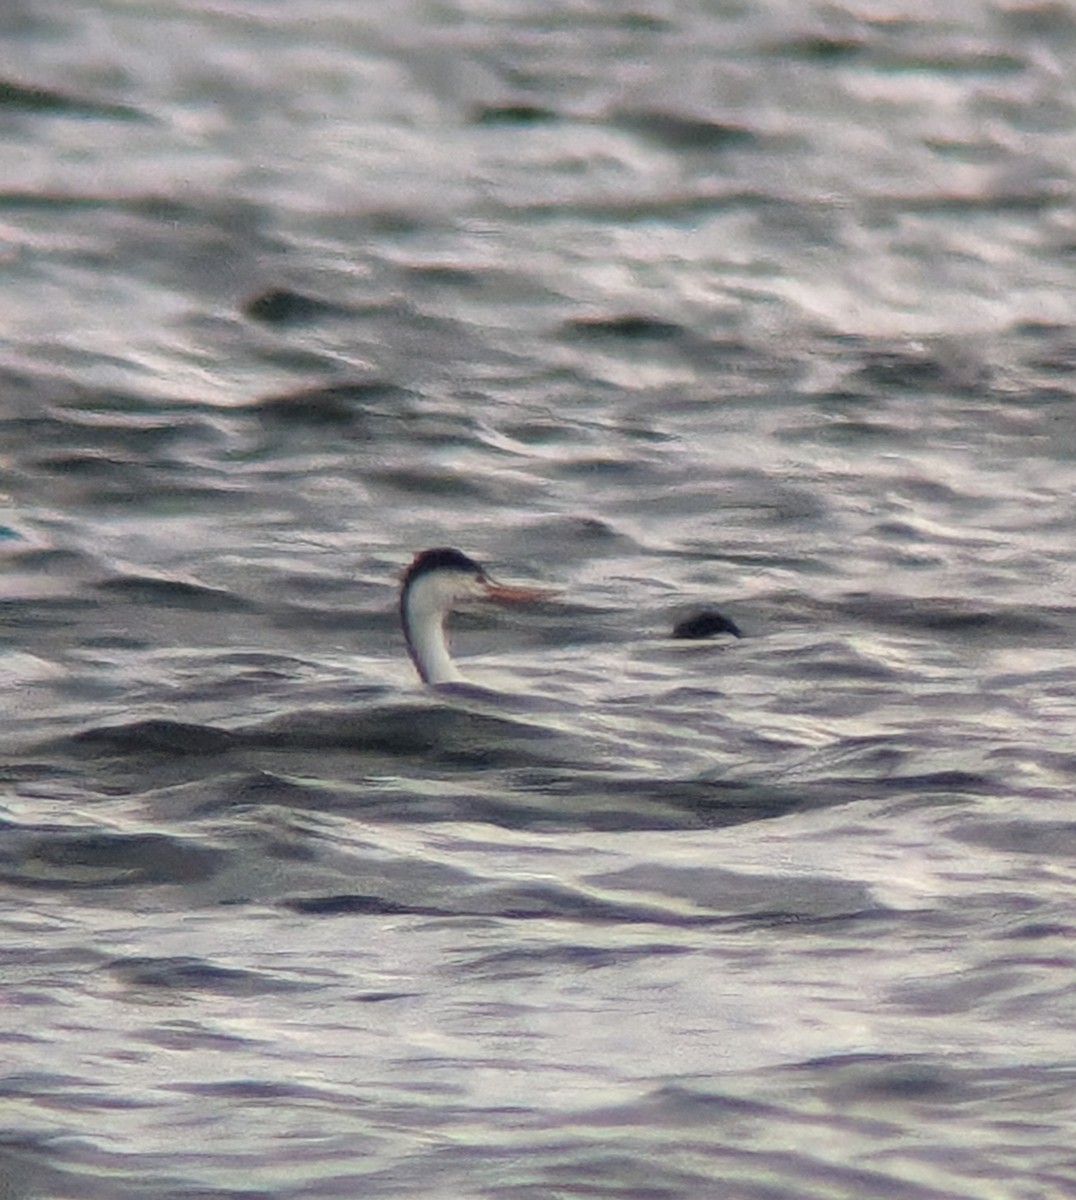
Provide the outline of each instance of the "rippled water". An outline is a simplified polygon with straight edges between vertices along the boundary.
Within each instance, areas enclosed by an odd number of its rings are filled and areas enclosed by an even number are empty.
[[[0,1198],[367,1197],[1032,1198],[1076,1191],[1076,1023],[1072,987],[1076,868],[1075,386],[1076,15],[1068,4],[535,3],[398,3],[25,0],[0,14],[0,340],[2,789],[0,841]],[[416,549],[457,544],[502,577],[555,584],[561,597],[526,610],[459,616],[455,650],[483,691],[427,692],[414,681],[394,613],[397,579]],[[675,623],[715,605],[744,637],[671,638]]]

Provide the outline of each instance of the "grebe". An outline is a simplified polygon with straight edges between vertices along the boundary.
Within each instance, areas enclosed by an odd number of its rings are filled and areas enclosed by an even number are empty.
[[[400,618],[409,654],[421,679],[431,685],[468,682],[451,658],[444,627],[447,615],[458,602],[480,600],[508,604],[536,601],[556,594],[554,589],[503,585],[491,579],[482,566],[455,548],[433,548],[418,553],[403,577],[400,595]]]

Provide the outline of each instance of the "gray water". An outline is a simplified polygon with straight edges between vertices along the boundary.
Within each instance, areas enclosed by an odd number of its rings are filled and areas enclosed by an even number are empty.
[[[242,4],[237,0],[20,0],[0,16],[0,443],[3,721],[0,856],[0,1198],[382,1198],[1038,1199],[1076,1194],[1076,1008],[1074,1004],[1076,436],[1076,11],[1067,2],[816,4],[639,0]],[[397,579],[417,549],[455,544],[500,576],[562,589],[534,608],[459,616],[454,649],[484,693],[428,693],[415,681],[394,616]],[[674,623],[710,605],[737,623],[743,638],[671,639]]]

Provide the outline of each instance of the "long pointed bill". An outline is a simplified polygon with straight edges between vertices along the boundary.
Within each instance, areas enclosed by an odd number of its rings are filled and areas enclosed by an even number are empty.
[[[559,589],[535,587],[524,587],[501,584],[488,579],[484,581],[485,598],[496,603],[507,605],[540,601],[560,594]]]

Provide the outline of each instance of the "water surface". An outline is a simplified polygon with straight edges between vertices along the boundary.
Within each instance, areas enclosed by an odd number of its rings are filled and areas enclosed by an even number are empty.
[[[1073,1189],[1074,647],[1073,187],[1076,20],[1064,5],[541,4],[290,4],[25,0],[2,16],[0,403],[0,671],[5,683],[0,844],[3,1076],[0,1195],[21,1198],[660,1197],[993,1199],[1064,1195]],[[415,550],[456,544],[501,576],[557,585],[562,597],[528,610],[461,615],[454,648],[483,693],[427,692],[414,681],[394,615],[396,582]],[[744,637],[672,639],[675,623],[713,605]]]

